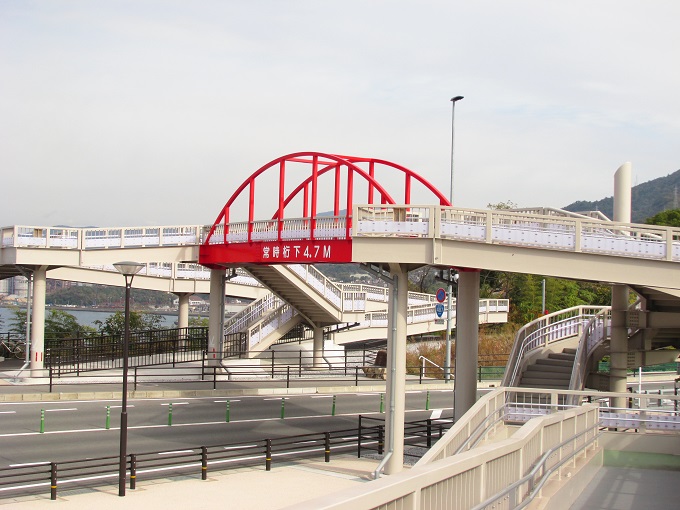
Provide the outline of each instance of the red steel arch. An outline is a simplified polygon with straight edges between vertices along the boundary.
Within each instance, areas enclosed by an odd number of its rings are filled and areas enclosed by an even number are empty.
[[[339,155],[316,152],[300,152],[279,157],[259,168],[238,187],[222,208],[204,241],[200,249],[199,260],[202,264],[212,267],[259,261],[257,256],[252,260],[239,260],[254,254],[259,249],[252,244],[260,245],[261,255],[277,248],[284,248],[284,213],[291,202],[302,194],[303,210],[298,213],[306,221],[305,228],[309,233],[308,237],[299,239],[303,244],[294,245],[296,249],[319,240],[315,238],[317,222],[317,206],[319,193],[318,178],[329,172],[334,172],[333,217],[339,221],[341,207],[340,200],[342,194],[341,181],[342,170],[346,168],[345,211],[343,232],[335,231],[332,239],[325,237],[323,242],[337,245],[340,240],[345,246],[339,250],[344,255],[333,258],[335,262],[351,253],[351,218],[354,195],[354,177],[364,179],[369,187],[365,203],[374,204],[377,195],[380,204],[397,204],[395,200],[375,177],[376,168],[386,168],[403,174],[403,204],[410,204],[412,181],[417,181],[433,194],[441,205],[450,205],[449,200],[427,180],[408,168],[382,159]],[[270,221],[276,223],[276,239],[263,240],[254,238],[254,225],[258,223],[254,216],[256,180],[270,170],[278,173],[278,203]],[[247,229],[237,239],[230,227],[230,210],[236,199],[248,192],[248,212]],[[311,172],[287,196],[285,190],[288,163],[308,165]],[[300,261],[307,262],[319,262],[331,260],[319,260],[314,256]],[[279,263],[293,262],[297,260],[287,258]],[[314,245],[312,253],[318,253],[319,247]],[[229,246],[229,254],[223,249]],[[369,167],[364,169],[360,165]]]

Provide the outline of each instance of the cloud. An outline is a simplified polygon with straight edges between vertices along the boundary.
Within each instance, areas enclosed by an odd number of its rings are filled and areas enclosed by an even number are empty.
[[[143,1],[12,2],[0,4],[0,161],[6,198],[0,201],[0,216],[5,224],[79,224],[121,225],[210,223],[236,186],[258,167],[285,153],[308,150],[380,157],[414,168],[445,192],[449,191],[452,95],[466,96],[456,107],[456,202],[472,208],[509,199],[521,205],[562,206],[579,199],[597,199],[611,194],[614,170],[630,159],[640,183],[679,169],[680,106],[676,98],[680,77],[675,61],[680,38],[675,26],[680,10],[676,2],[517,2],[381,1],[201,2]]]

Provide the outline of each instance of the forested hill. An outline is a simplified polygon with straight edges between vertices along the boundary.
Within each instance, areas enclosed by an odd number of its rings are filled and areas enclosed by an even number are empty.
[[[638,185],[632,188],[632,223],[643,223],[647,219],[662,211],[680,207],[680,169],[673,173]],[[613,197],[609,197],[596,201],[577,201],[563,208],[573,212],[599,210],[609,218],[613,217]]]

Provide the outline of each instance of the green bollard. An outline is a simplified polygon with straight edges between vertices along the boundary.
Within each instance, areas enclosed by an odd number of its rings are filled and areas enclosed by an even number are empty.
[[[169,403],[169,405],[168,410],[169,408],[168,415],[168,426],[172,426],[172,403]]]
[[[426,403],[425,410],[429,410],[430,408],[430,392],[428,389],[426,399]]]
[[[281,419],[284,419],[285,417],[285,398],[282,398],[281,401],[281,416],[280,414]]]
[[[228,399],[226,402],[226,413],[225,420],[228,424],[230,421],[230,402]]]
[[[45,417],[45,413],[44,409],[41,409],[40,429],[40,434],[44,433]]]
[[[333,396],[332,405],[332,416],[335,416],[336,412],[336,395]]]
[[[384,413],[384,395],[382,394],[380,394],[380,406],[379,411],[380,413]]]
[[[110,406],[107,406],[106,414],[106,418],[105,425],[106,430],[109,430],[110,428]]]

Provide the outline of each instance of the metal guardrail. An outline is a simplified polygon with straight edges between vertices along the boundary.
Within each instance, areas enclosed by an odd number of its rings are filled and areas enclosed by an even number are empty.
[[[199,474],[205,481],[209,470],[220,470],[264,463],[266,471],[270,471],[273,463],[276,459],[307,458],[323,455],[324,461],[329,462],[333,453],[351,452],[355,449],[360,458],[362,451],[375,451],[381,453],[384,446],[384,420],[372,419],[359,415],[357,428],[263,439],[254,441],[199,446],[179,451],[158,451],[128,454],[126,458],[127,480],[131,489],[135,489],[138,482],[172,474],[182,475]],[[59,490],[65,487],[83,487],[104,485],[109,481],[118,482],[120,456],[108,456],[98,458],[57,462],[48,462],[0,469],[0,498],[31,494],[39,494],[49,490],[52,501],[57,498]],[[428,448],[443,435],[450,425],[450,420],[433,420],[429,419],[405,423],[406,444]]]
[[[198,327],[136,331],[130,334],[129,347],[129,362],[131,367],[170,364],[191,361],[199,361],[204,358],[208,339],[208,328]],[[45,367],[54,372],[56,377],[67,374],[123,368],[123,334],[107,336],[91,336],[80,338],[46,340],[46,351]]]

